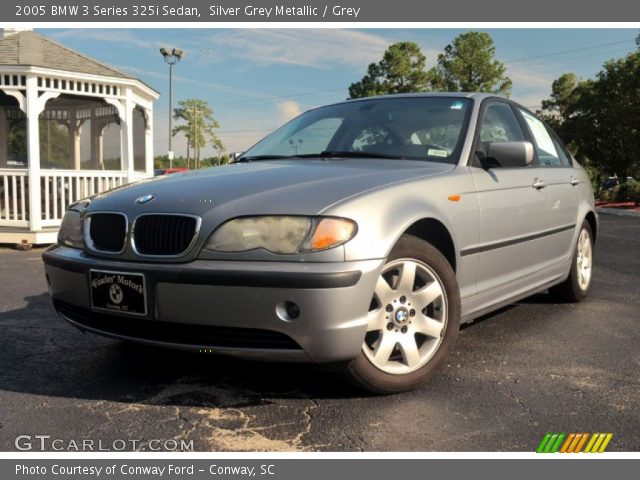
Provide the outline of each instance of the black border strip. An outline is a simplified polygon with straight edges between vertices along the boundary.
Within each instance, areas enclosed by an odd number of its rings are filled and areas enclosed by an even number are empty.
[[[518,244],[541,238],[547,236],[573,229],[577,226],[573,224],[541,232],[505,241],[495,242],[493,243],[465,249],[460,252],[460,257],[471,255]]]
[[[115,266],[109,263],[64,258],[51,251],[42,253],[44,263],[50,266],[77,273],[85,273],[90,269],[113,269],[123,273],[142,273],[149,277],[156,282],[201,285],[249,287],[304,289],[322,289],[350,287],[356,285],[362,276],[362,271],[331,272],[323,273],[268,271],[248,271],[182,268],[175,265],[164,267],[140,264],[138,268],[123,268],[119,265]]]

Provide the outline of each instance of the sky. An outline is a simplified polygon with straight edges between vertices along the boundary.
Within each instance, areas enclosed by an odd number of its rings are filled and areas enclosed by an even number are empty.
[[[378,62],[388,45],[400,41],[416,41],[427,57],[427,67],[434,66],[438,54],[458,35],[469,29],[197,29],[37,29],[40,33],[143,81],[161,94],[154,106],[154,154],[165,154],[168,146],[168,69],[159,51],[160,47],[178,47],[186,52],[185,58],[174,67],[174,107],[177,100],[195,98],[205,99],[213,109],[220,126],[218,134],[228,152],[243,151],[288,120],[310,108],[347,99],[349,85],[362,78],[369,63]],[[552,81],[564,73],[572,72],[583,78],[593,78],[607,60],[624,56],[638,48],[634,42],[639,30],[631,29],[474,29],[488,32],[495,42],[497,59],[507,64],[507,74],[513,81],[511,98],[532,109],[538,108],[541,100],[549,96]],[[186,143],[182,137],[174,137],[173,149],[177,155],[186,155]],[[202,157],[212,155],[212,149],[202,149]]]

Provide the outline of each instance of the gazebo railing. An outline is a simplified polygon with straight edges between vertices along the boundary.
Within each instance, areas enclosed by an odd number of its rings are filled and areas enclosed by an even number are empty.
[[[41,222],[42,227],[58,227],[68,205],[83,198],[115,188],[128,182],[126,171],[53,170],[41,169],[40,174],[40,190],[41,200],[40,204]],[[0,226],[11,227],[29,227],[30,214],[29,209],[29,192],[28,169],[0,169]],[[146,174],[142,172],[135,172],[134,180],[145,178]]]
[[[42,227],[58,226],[68,205],[83,198],[110,190],[123,184],[127,183],[127,172],[116,171],[41,170],[42,220]]]
[[[29,224],[28,203],[29,205],[28,188],[28,171],[25,169],[0,169],[0,225],[12,227],[27,227]]]

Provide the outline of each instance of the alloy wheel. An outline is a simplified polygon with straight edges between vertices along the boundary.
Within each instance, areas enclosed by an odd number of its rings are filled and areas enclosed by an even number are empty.
[[[582,229],[579,236],[577,248],[577,265],[578,283],[581,290],[586,290],[589,286],[592,275],[592,262],[593,260],[591,239],[589,233],[586,229]]]
[[[411,259],[397,259],[385,265],[378,279],[369,311],[369,324],[362,350],[371,363],[380,370],[392,374],[406,374],[416,370],[425,365],[438,349],[441,344],[447,321],[447,302],[445,290],[436,272],[424,263]]]

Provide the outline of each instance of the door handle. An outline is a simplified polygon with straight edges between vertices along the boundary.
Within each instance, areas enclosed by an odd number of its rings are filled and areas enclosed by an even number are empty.
[[[540,179],[536,178],[533,183],[532,186],[534,188],[538,190],[540,190],[546,187],[546,185],[544,181]]]
[[[577,186],[580,182],[577,178],[573,177],[570,180],[570,184],[573,186]]]

